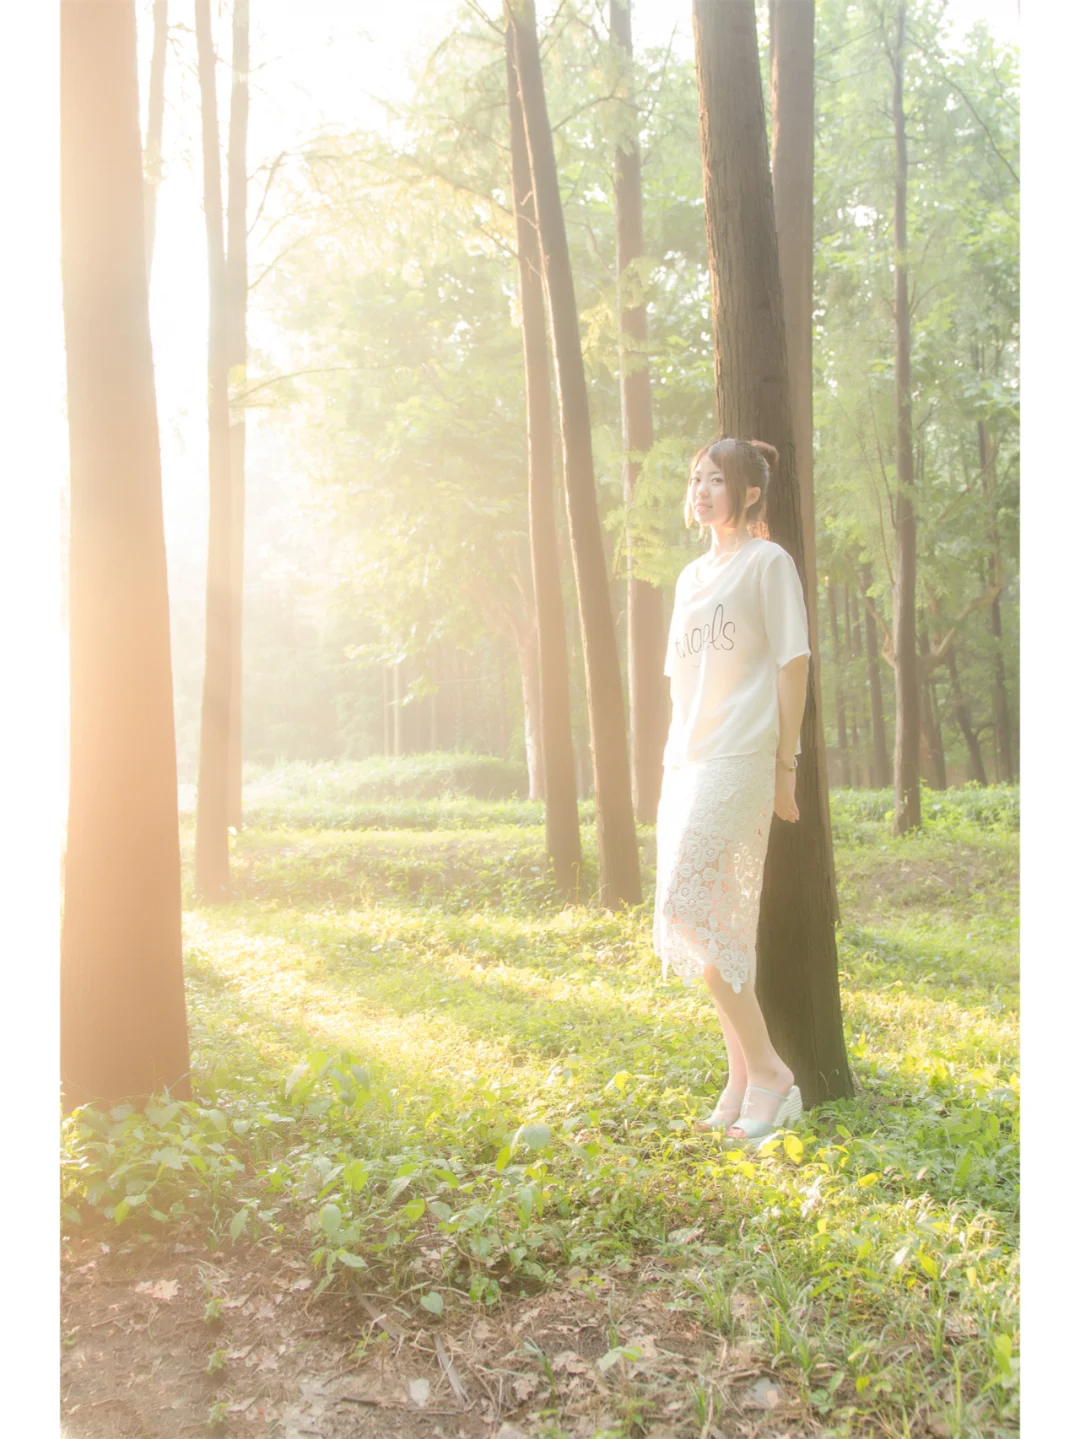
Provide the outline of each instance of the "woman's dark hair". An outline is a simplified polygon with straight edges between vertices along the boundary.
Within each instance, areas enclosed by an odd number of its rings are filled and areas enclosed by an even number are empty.
[[[731,504],[731,512],[738,524],[744,519],[749,525],[763,527],[764,523],[769,481],[778,468],[779,456],[777,450],[765,441],[721,438],[703,447],[696,452],[691,463],[683,517],[688,528],[694,523],[692,488],[694,471],[702,458],[708,455],[722,472]],[[750,489],[756,487],[761,488],[761,494],[751,506],[746,506],[746,497]]]

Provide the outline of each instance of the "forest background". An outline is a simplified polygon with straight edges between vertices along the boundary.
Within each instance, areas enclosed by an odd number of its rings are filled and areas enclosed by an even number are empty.
[[[409,8],[416,36],[407,50],[388,19],[367,18],[368,36],[347,38],[342,10],[325,6],[323,26],[303,25],[282,6],[253,7],[250,168],[251,198],[243,751],[250,764],[463,747],[525,761],[527,725],[521,687],[533,640],[526,515],[524,393],[508,182],[504,80],[497,43],[474,14],[434,4]],[[924,654],[922,776],[929,783],[1014,779],[1018,764],[1017,77],[1012,7],[990,8],[991,29],[966,5],[930,5],[913,12],[908,76],[916,461],[919,489],[919,629]],[[818,7],[815,181],[815,483],[825,726],[832,784],[891,783],[893,675],[878,655],[892,622],[894,447],[891,302],[892,190],[891,69],[869,9],[828,2]],[[588,6],[560,10],[545,56],[581,320],[614,613],[625,646],[625,540],[634,538],[639,571],[666,588],[699,546],[680,518],[686,459],[715,430],[695,79],[688,15],[647,3],[634,18],[642,96],[645,254],[655,437],[629,514],[621,478],[612,152],[619,122],[604,28]],[[193,34],[171,32],[151,308],[160,404],[180,782],[196,778],[205,594],[205,324],[198,88]],[[578,791],[587,795],[592,777],[577,621],[569,625]],[[356,51],[379,64],[369,88],[343,56]],[[139,34],[148,74],[152,31],[147,4]],[[219,65],[219,112],[228,114],[229,67]],[[874,682],[885,705],[875,753]]]

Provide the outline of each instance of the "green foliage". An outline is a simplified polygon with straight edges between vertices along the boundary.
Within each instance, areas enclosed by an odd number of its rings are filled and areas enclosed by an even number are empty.
[[[960,1402],[969,1433],[1007,1432],[1015,1418],[1017,1111],[1015,791],[953,791],[920,835],[889,837],[886,795],[835,794],[842,913],[840,956],[845,1020],[858,1097],[825,1105],[756,1153],[726,1147],[691,1127],[723,1080],[719,1041],[700,993],[662,984],[649,944],[649,907],[618,916],[558,903],[542,874],[520,885],[505,876],[508,829],[334,833],[242,831],[236,861],[247,875],[274,874],[234,904],[188,914],[186,952],[196,1101],[110,1114],[78,1111],[65,1126],[64,1223],[106,1223],[134,1236],[187,1229],[220,1245],[272,1241],[307,1246],[319,1288],[360,1281],[396,1296],[427,1324],[583,1273],[628,1270],[649,1254],[665,1260],[669,1302],[692,1312],[709,1332],[751,1348],[788,1380],[823,1422],[901,1425],[902,1412]],[[321,840],[362,858],[352,889],[327,887]],[[289,777],[295,793],[345,782],[331,767]],[[431,880],[411,893],[399,880],[421,847]],[[604,1359],[613,1378],[634,1363],[628,1347],[613,1335]],[[543,854],[540,825],[513,830],[525,853]]]

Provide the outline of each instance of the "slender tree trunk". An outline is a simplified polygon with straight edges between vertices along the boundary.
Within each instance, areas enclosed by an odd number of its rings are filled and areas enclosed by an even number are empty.
[[[383,756],[388,757],[392,754],[393,712],[390,669],[383,665],[382,672],[382,707],[383,729]]]
[[[535,625],[530,625],[527,631],[516,637],[522,685],[524,735],[530,800],[543,800],[545,796],[545,778],[541,723],[541,702],[538,635]]]
[[[170,638],[158,427],[149,322],[134,4],[105,0],[63,0],[60,12],[61,245],[70,451],[70,779],[61,958],[60,1043],[64,1109],[91,1102],[103,1108],[168,1088],[179,1099],[191,1096],[181,943],[181,886]]]
[[[429,696],[428,717],[429,721],[428,750],[433,753],[439,750],[439,703],[440,683],[438,665],[438,653],[435,649],[428,658],[431,669],[432,687]]]
[[[210,0],[194,0],[201,104],[205,215],[208,247],[209,287],[208,398],[209,461],[209,518],[206,613],[206,651],[201,722],[195,846],[196,888],[201,898],[212,901],[222,898],[229,892],[228,791],[229,712],[232,675],[232,630],[230,596],[232,537],[232,508],[228,390],[228,344],[224,226],[215,74],[216,62],[211,33]]]
[[[980,745],[972,723],[971,713],[961,686],[954,646],[950,646],[947,652],[945,662],[949,675],[954,718],[964,737],[968,749],[969,759],[969,775],[972,780],[983,787],[988,783]]]
[[[704,173],[705,210],[712,298],[718,420],[722,434],[768,439],[780,453],[779,471],[770,490],[768,515],[771,537],[791,552],[805,585],[807,581],[793,419],[789,394],[784,319],[753,0],[694,0],[693,13]],[[758,991],[774,1043],[793,1069],[808,1104],[853,1092],[842,1029],[829,849],[829,828],[819,768],[825,763],[817,712],[820,703],[816,678],[811,670],[797,779],[798,823],[773,821],[765,870],[758,935]]]
[[[835,584],[830,581],[827,588],[827,598],[834,663],[834,677],[838,746],[842,786],[851,788],[852,779],[851,760],[846,721],[846,701],[844,683],[845,668],[840,643]]]
[[[243,390],[246,376],[248,275],[247,254],[247,144],[249,97],[249,0],[234,0],[232,39],[232,77],[228,155],[228,224],[226,270],[229,383]],[[230,481],[232,498],[231,515],[229,591],[231,650],[231,675],[229,712],[228,787],[229,823],[239,829],[242,823],[242,613],[245,513],[246,414],[243,400],[230,409]]]
[[[937,712],[937,705],[931,676],[929,639],[926,630],[919,632],[921,708],[922,743],[925,750],[927,782],[935,790],[944,790],[947,786],[943,740]]]
[[[143,156],[145,245],[147,278],[149,282],[155,244],[157,191],[161,181],[163,164],[162,145],[164,106],[164,86],[168,31],[167,0],[153,0],[153,41],[148,98],[148,118],[146,140]]]
[[[397,661],[393,668],[393,753],[395,758],[399,758],[404,754],[403,713],[403,702],[404,694],[403,673],[404,661]]]
[[[593,465],[589,408],[571,267],[543,81],[532,0],[507,0],[541,245],[545,291],[551,323],[563,445],[564,472],[572,552],[581,621],[597,806],[600,904],[610,907],[641,902],[640,870],[633,810],[623,696],[614,623],[611,611]]]
[[[873,747],[873,778],[872,783],[875,788],[885,788],[889,782],[888,746],[885,725],[880,669],[880,658],[877,640],[877,628],[868,597],[873,580],[870,564],[863,564],[861,571],[861,582],[864,598],[864,612],[867,640],[866,658],[871,710],[871,723]]]
[[[769,22],[771,74],[772,143],[771,166],[784,317],[802,519],[812,667],[818,694],[822,687],[821,660],[818,629],[817,584],[813,476],[813,135],[814,113],[814,0],[770,0]],[[837,896],[830,821],[827,856],[830,895]],[[822,791],[820,802],[824,814],[829,815],[827,767],[822,765],[819,772]],[[825,755],[824,717],[822,708],[817,709],[820,752]],[[839,921],[839,908],[834,909],[834,920]]]
[[[995,595],[990,607],[990,623],[993,642],[992,681],[992,709],[994,725],[998,781],[1012,783],[1014,778],[1012,729],[1006,684],[999,595]],[[1003,570],[1000,539],[997,522],[996,458],[984,421],[978,421],[977,428],[979,461],[989,518],[989,531],[993,585],[1000,587],[1003,583]]]
[[[862,757],[861,738],[862,709],[858,687],[854,685],[850,694],[851,703],[849,712],[851,749],[852,779],[855,787],[862,787],[861,761]],[[852,661],[858,656],[853,641],[852,617],[849,585],[845,583],[843,587],[845,692],[847,692],[847,681],[852,672]]]
[[[541,254],[520,93],[513,58],[513,30],[506,26],[506,56],[512,167],[526,388],[530,557],[536,609],[536,632],[540,721],[538,743],[543,758],[546,842],[558,889],[567,896],[578,893],[582,860],[570,708],[568,652],[556,530],[553,438]]]
[[[899,3],[895,49],[890,51],[894,80],[892,111],[895,149],[894,284],[896,451],[896,484],[895,519],[897,547],[894,604],[894,626],[896,734],[894,764],[895,809],[894,832],[901,834],[920,824],[919,763],[920,707],[915,605],[916,557],[915,483],[912,428],[911,333],[908,287],[907,194],[908,159],[904,105],[904,63],[906,3]]]
[[[639,265],[644,253],[640,147],[633,73],[630,0],[610,0],[610,25],[613,48],[622,73],[622,108],[619,140],[616,146],[614,190],[620,338],[620,385],[623,451],[623,492],[627,515],[627,634],[632,784],[635,811],[640,822],[655,823],[659,798],[668,718],[663,663],[665,639],[662,590],[634,575],[633,544],[629,521],[642,458],[653,445],[650,377],[647,356],[647,318]]]

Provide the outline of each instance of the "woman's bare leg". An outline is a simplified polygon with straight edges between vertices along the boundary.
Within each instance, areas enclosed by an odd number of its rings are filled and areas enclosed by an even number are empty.
[[[744,985],[737,994],[714,966],[706,966],[704,976],[715,1003],[728,1046],[730,1062],[734,1065],[736,1048],[741,1058],[744,1087],[756,1086],[781,1096],[787,1093],[794,1081],[794,1074],[777,1053],[770,1040],[765,1020],[752,985]],[[762,1095],[753,1095],[747,1117],[771,1120],[780,1102]],[[744,1137],[736,1124],[727,1131],[733,1137]]]

